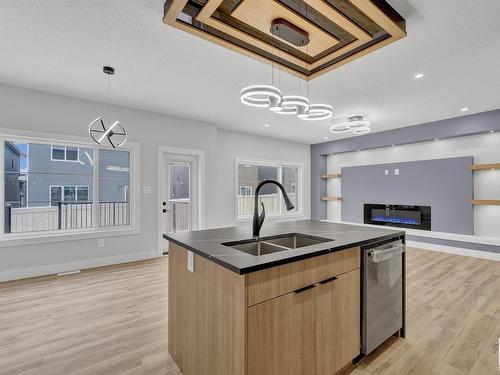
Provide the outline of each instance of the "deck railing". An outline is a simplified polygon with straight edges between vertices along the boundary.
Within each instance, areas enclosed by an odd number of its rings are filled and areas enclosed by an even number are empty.
[[[5,212],[4,229],[5,233],[20,233],[46,231],[90,228],[94,227],[94,207],[93,202],[89,201],[83,202],[28,202],[28,204],[11,203],[5,204]],[[130,224],[130,207],[128,202],[99,202],[97,206],[98,212],[98,219],[97,226],[104,227],[121,226]]]

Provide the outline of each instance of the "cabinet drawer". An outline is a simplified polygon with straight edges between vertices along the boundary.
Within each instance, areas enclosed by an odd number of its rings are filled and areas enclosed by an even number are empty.
[[[248,301],[248,307],[293,291],[343,273],[356,269],[360,267],[360,247],[355,247],[287,264],[248,274],[246,278]]]

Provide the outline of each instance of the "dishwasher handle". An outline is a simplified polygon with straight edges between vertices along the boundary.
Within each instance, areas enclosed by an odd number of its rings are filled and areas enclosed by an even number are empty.
[[[375,249],[371,250],[368,252],[368,256],[371,261],[375,263],[378,263],[389,259],[393,257],[394,256],[402,254],[405,250],[405,245],[398,243],[386,249]]]

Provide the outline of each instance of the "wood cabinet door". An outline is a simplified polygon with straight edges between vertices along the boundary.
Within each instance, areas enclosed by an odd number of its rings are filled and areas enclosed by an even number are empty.
[[[316,375],[316,340],[315,333],[316,325],[315,320],[316,294],[315,287],[298,293],[293,292],[248,308],[248,352],[247,363],[248,375]]]
[[[317,375],[331,375],[350,363],[360,352],[360,270],[356,269],[318,285],[316,289],[316,349],[317,353],[316,360]]]

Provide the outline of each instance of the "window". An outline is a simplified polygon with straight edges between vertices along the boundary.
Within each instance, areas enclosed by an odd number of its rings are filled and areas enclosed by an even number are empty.
[[[239,195],[242,196],[251,196],[252,194],[252,187],[250,186],[239,186]]]
[[[298,215],[302,212],[299,187],[301,165],[288,165],[279,163],[265,162],[253,162],[237,160],[237,192],[236,197],[237,219],[245,219],[249,218],[253,215],[255,191],[259,183],[265,180],[275,180],[281,183],[284,187],[287,194],[294,205],[294,209],[288,212],[283,201],[282,194],[276,185],[272,184],[265,185],[260,189],[259,196],[259,201],[264,204],[267,217],[273,217],[288,216],[292,214]]]
[[[128,192],[130,181],[130,154],[128,151],[108,150],[101,149],[99,152],[99,226],[104,227],[130,225],[130,205]]]
[[[51,206],[57,206],[61,202],[89,202],[89,186],[50,186],[50,200]]]
[[[169,200],[190,200],[190,165],[182,163],[169,163]]]
[[[131,170],[132,151],[125,149],[115,150],[98,148],[93,146],[71,145],[62,146],[34,140],[28,141],[3,138],[4,150],[4,163],[0,167],[4,177],[4,193],[2,197],[4,206],[3,221],[3,231],[0,236],[9,236],[17,238],[14,234],[61,231],[99,231],[120,227],[134,229],[131,220],[131,205],[130,198],[133,193],[131,182]],[[54,160],[71,161],[75,163],[55,163]],[[98,156],[99,163],[94,162],[94,156]]]
[[[79,160],[79,148],[77,147],[63,146],[57,146],[53,145],[52,147],[51,145],[51,160],[58,161],[65,161],[78,162]]]

